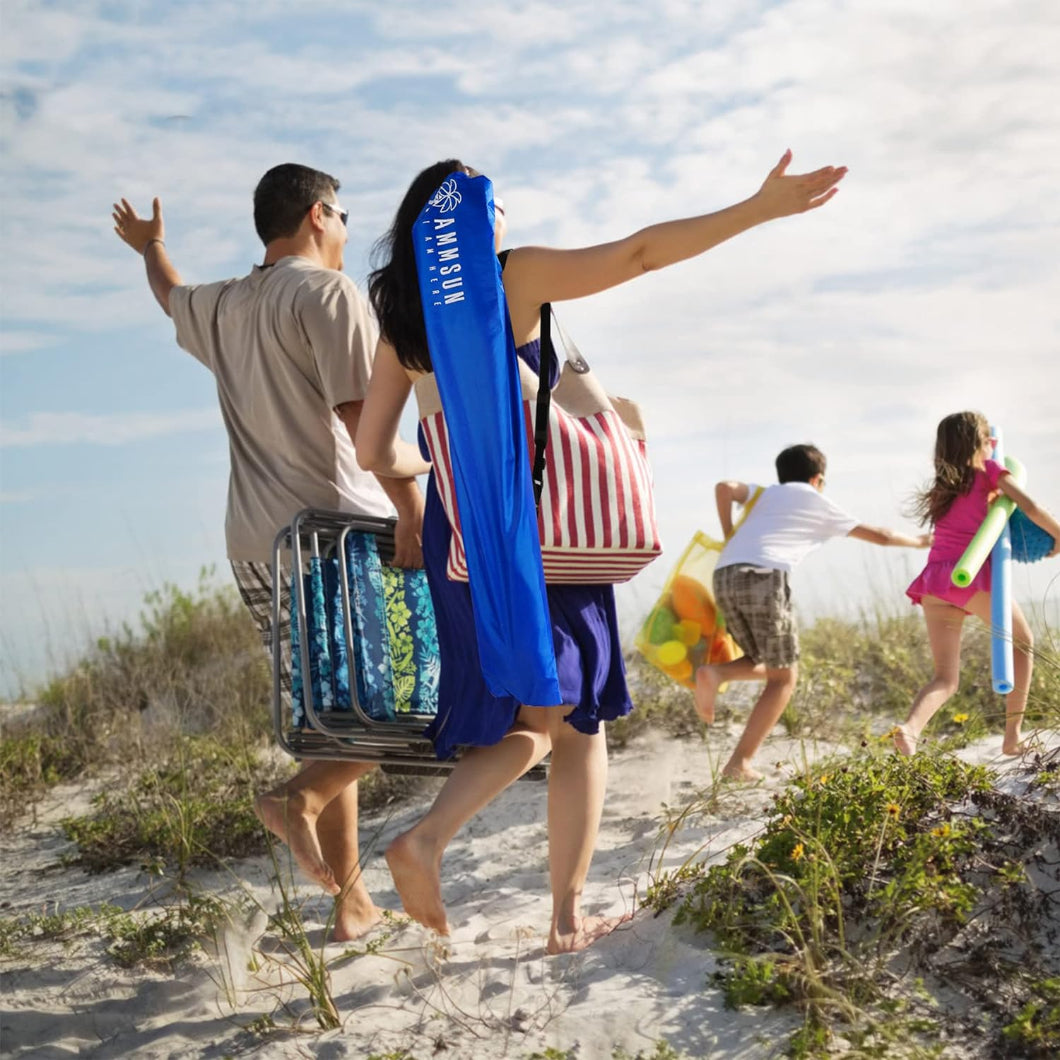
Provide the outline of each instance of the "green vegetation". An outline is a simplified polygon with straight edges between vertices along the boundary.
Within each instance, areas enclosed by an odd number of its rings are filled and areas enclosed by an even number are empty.
[[[879,756],[872,749],[840,765],[802,776],[776,797],[764,830],[752,844],[733,847],[723,864],[685,867],[680,885],[661,877],[648,898],[659,909],[683,893],[675,921],[711,933],[728,962],[718,977],[730,1005],[798,1005],[806,1020],[790,1044],[791,1056],[827,1056],[838,1033],[846,1040],[847,1056],[900,1055],[899,1046],[927,1056],[931,1048],[917,1043],[926,1007],[901,982],[912,975],[944,974],[952,989],[967,979],[971,1000],[990,998],[995,1022],[1008,1042],[1041,1042],[1060,1049],[1060,1010],[1054,988],[1045,987],[1060,973],[1060,958],[1045,945],[1051,896],[1030,879],[1034,874],[1056,871],[1045,848],[1060,841],[1060,819],[1039,804],[997,792],[985,770],[943,755]],[[964,929],[974,921],[973,945],[964,936]]]
[[[126,624],[116,635],[99,639],[81,662],[66,674],[52,680],[38,695],[37,721],[11,727],[0,743],[0,819],[9,824],[27,804],[56,783],[76,780],[128,762],[146,763],[166,751],[174,733],[212,733],[223,745],[238,746],[264,741],[269,733],[270,674],[258,634],[235,591],[211,585],[212,571],[203,571],[198,588],[189,594],[169,585],[146,596],[139,631]]]
[[[191,866],[215,864],[221,859],[262,854],[268,849],[265,832],[253,812],[252,800],[255,790],[279,779],[280,767],[247,749],[229,750],[214,736],[179,736],[160,763],[145,770],[126,783],[103,791],[94,800],[95,811],[86,816],[66,818],[61,824],[67,836],[79,845],[73,862],[95,873],[136,862],[159,875],[171,874],[182,880]]]
[[[122,968],[145,966],[167,970],[200,948],[204,939],[212,937],[228,916],[227,906],[215,896],[192,895],[180,903],[150,910],[129,912],[108,903],[95,908],[82,907],[16,918],[0,918],[0,958],[10,960],[24,958],[27,945],[47,940],[60,941],[67,945],[92,937],[102,937],[106,943],[106,953]]]

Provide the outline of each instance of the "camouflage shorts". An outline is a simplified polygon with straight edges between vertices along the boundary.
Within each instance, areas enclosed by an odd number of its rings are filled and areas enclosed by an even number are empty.
[[[770,669],[790,668],[797,662],[799,655],[798,635],[791,606],[791,594],[787,571],[737,564],[716,569],[713,576],[714,591],[717,604],[724,616],[727,629],[746,656]]]

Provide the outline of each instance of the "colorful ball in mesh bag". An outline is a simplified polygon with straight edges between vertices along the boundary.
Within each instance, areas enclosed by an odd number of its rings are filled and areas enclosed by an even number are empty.
[[[1046,557],[1053,548],[1055,543],[1051,535],[1036,524],[1017,508],[1013,513],[1009,521],[1011,543],[1013,560],[1025,563],[1038,561]]]

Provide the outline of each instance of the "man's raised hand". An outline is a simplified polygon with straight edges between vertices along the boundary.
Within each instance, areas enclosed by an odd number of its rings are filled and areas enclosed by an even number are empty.
[[[143,255],[149,243],[153,240],[164,241],[164,225],[160,199],[156,197],[152,203],[152,216],[148,218],[140,218],[131,204],[124,198],[118,203],[113,204],[112,217],[114,221],[114,230],[119,237],[139,254]]]

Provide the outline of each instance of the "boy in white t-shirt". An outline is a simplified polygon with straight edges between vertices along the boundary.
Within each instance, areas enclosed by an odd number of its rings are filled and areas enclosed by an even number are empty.
[[[744,731],[722,774],[740,780],[760,780],[761,774],[751,768],[750,762],[786,707],[797,683],[799,650],[797,630],[791,606],[789,572],[830,537],[849,536],[880,545],[928,547],[930,534],[913,537],[890,530],[864,525],[824,496],[826,458],[816,446],[800,444],[785,449],[775,460],[779,484],[763,489],[737,532],[733,535],[733,504],[743,505],[756,493],[756,486],[736,481],[721,481],[715,487],[718,513],[726,544],[719,557],[713,579],[715,598],[730,633],[745,655],[730,662],[700,666],[695,675],[696,712],[707,725],[714,720],[714,705],[719,685],[732,680],[765,680],[765,686],[749,718]]]

